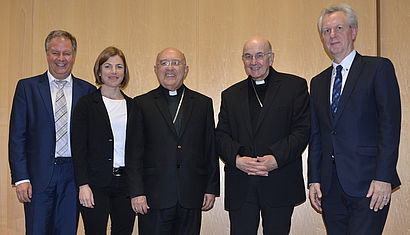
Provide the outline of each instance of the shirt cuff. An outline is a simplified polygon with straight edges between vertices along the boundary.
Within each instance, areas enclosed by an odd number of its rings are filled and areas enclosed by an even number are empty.
[[[30,180],[28,179],[24,179],[26,180],[21,180],[16,182],[15,185],[15,186],[19,186],[18,185],[23,183],[30,182]]]

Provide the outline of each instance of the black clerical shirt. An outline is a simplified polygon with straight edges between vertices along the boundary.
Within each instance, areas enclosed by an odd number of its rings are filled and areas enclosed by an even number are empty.
[[[169,90],[161,86],[163,93],[166,98],[168,104],[168,108],[172,119],[173,120],[176,114],[177,109],[182,95],[183,89],[184,91],[185,87],[183,84],[178,90],[177,88],[177,95],[173,96],[169,95]],[[176,120],[174,124],[175,129],[178,135],[179,135],[180,130],[181,126],[183,111],[183,105],[182,103]]]

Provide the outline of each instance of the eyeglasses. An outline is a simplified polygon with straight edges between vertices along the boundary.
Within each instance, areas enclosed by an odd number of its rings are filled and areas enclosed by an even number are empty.
[[[182,61],[178,60],[161,60],[157,65],[161,66],[162,67],[166,67],[171,65],[171,66],[175,67],[180,66],[185,64]]]
[[[273,53],[271,52],[262,53],[264,52],[259,52],[254,55],[247,53],[242,56],[243,60],[246,61],[252,61],[253,57],[254,58],[259,61],[263,60],[265,55],[268,55]]]

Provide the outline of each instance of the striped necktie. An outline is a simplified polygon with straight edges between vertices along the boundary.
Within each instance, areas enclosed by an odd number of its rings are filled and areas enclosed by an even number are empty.
[[[66,99],[64,93],[64,89],[63,89],[67,82],[68,81],[61,81],[57,80],[55,81],[58,86],[58,90],[56,95],[55,106],[55,120],[56,142],[56,147],[57,153],[59,156],[63,156],[63,154],[67,151],[68,147],[68,137],[67,133],[68,129],[68,125],[67,104]]]
[[[332,96],[332,105],[331,103],[332,114],[334,114],[336,113],[338,108],[338,104],[340,100],[342,83],[342,76],[341,72],[343,68],[340,64],[336,68],[336,74],[333,87]]]

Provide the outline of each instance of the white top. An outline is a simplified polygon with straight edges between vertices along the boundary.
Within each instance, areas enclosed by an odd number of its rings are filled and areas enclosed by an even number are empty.
[[[114,100],[103,96],[103,101],[109,116],[111,127],[113,133],[114,139],[114,156],[113,167],[121,167],[125,166],[125,146],[126,136],[127,114],[127,108],[125,99],[119,100]]]
[[[73,87],[71,74],[66,78],[61,81],[67,81],[63,88],[64,95],[66,99],[67,114],[68,126],[69,128],[71,125],[71,120],[72,98],[72,87]],[[57,79],[48,71],[47,72],[50,87],[51,95],[53,109],[53,113],[55,116],[55,105],[56,95],[58,90],[58,86],[56,82]],[[64,153],[62,157],[71,157],[71,141],[68,141],[68,148],[66,152]],[[67,139],[70,140],[70,136],[71,134],[69,130],[67,133]],[[57,152],[57,150],[55,150],[55,157],[60,156]]]
[[[342,74],[342,85],[340,94],[341,96],[350,70],[351,66],[356,54],[356,50],[353,50],[349,55],[344,58],[340,64],[337,64],[333,61],[333,68],[331,77],[330,92],[330,103],[332,103],[332,94],[334,82],[336,74],[336,67],[339,65],[341,65],[343,68],[341,72]]]

